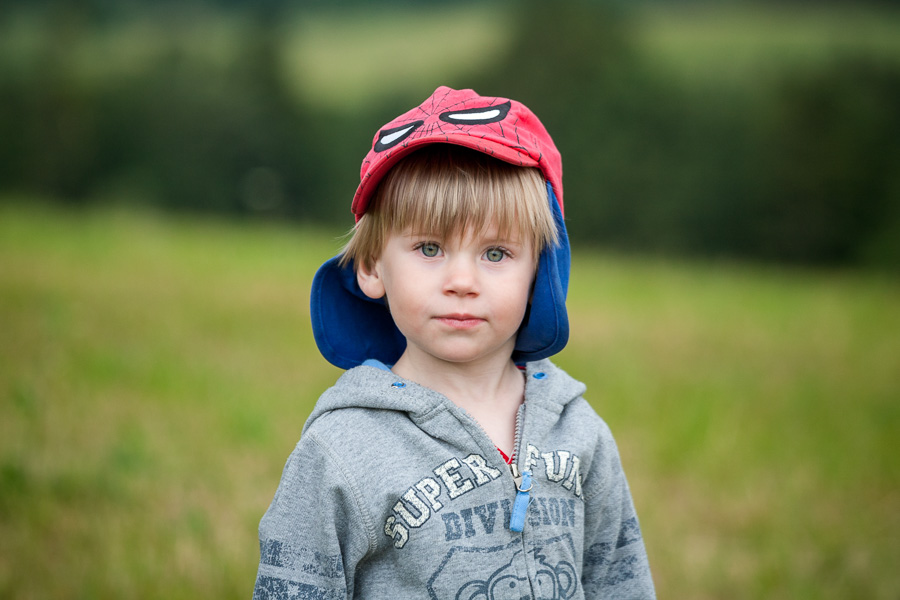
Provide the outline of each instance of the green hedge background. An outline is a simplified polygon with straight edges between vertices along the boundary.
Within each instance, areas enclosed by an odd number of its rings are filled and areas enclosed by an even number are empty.
[[[76,206],[99,202],[141,202],[178,210],[280,218],[349,227],[348,202],[358,179],[358,165],[377,128],[443,84],[521,99],[541,116],[563,152],[568,217],[574,243],[633,253],[727,257],[808,264],[897,267],[900,261],[900,65],[900,11],[893,3],[650,3],[589,2],[391,3],[373,9],[360,2],[336,9],[315,3],[261,2],[117,3],[9,2],[0,12],[0,191],[38,194]]]

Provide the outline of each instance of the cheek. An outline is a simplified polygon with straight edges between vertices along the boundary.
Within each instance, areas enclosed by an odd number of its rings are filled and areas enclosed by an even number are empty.
[[[509,290],[515,290],[515,295],[511,294],[517,301],[521,300],[527,304],[530,300],[533,293],[535,274],[533,269],[530,269],[518,275],[510,285]]]
[[[385,280],[385,295],[384,300],[393,313],[396,308],[397,313],[395,317],[403,318],[403,316],[413,313],[419,310],[419,304],[422,302],[421,295],[422,290],[415,285],[410,283],[408,278],[404,278],[400,281],[390,280]]]
[[[524,317],[530,300],[531,292],[531,283],[523,284],[522,280],[518,280],[503,288],[498,297],[498,304],[505,317],[511,320],[516,320],[521,321]]]

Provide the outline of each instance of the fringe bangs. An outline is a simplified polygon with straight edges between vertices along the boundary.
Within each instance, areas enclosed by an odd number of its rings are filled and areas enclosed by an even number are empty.
[[[546,245],[556,243],[558,236],[548,202],[545,181],[538,169],[517,167],[476,151],[450,144],[435,144],[413,153],[396,164],[379,186],[367,212],[358,222],[353,237],[345,250],[345,262],[352,258],[369,266],[377,259],[389,235],[393,232],[410,231],[416,234],[434,235],[441,240],[471,232],[482,233],[491,226],[496,226],[501,237],[517,239],[531,238],[535,261]]]

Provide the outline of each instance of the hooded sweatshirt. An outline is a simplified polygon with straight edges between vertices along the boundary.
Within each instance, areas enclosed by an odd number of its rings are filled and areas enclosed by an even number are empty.
[[[582,397],[585,387],[547,360],[527,364],[525,400],[517,418],[515,463],[508,466],[481,426],[445,396],[379,368],[365,365],[348,370],[318,401],[287,464],[274,499],[260,524],[260,560],[254,599],[337,599],[460,598],[471,599],[654,598],[654,590],[639,526],[614,440],[607,426]]]

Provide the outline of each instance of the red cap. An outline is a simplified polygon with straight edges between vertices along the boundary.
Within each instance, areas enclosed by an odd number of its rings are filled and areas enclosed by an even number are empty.
[[[530,109],[515,100],[480,96],[471,89],[457,90],[442,86],[420,105],[389,122],[375,134],[372,145],[361,166],[361,182],[354,196],[351,208],[357,219],[364,214],[381,179],[402,158],[418,148],[427,144],[446,143],[467,147],[518,166],[539,168],[552,187],[562,212],[563,206],[562,181],[562,166],[560,154],[543,125]]]

